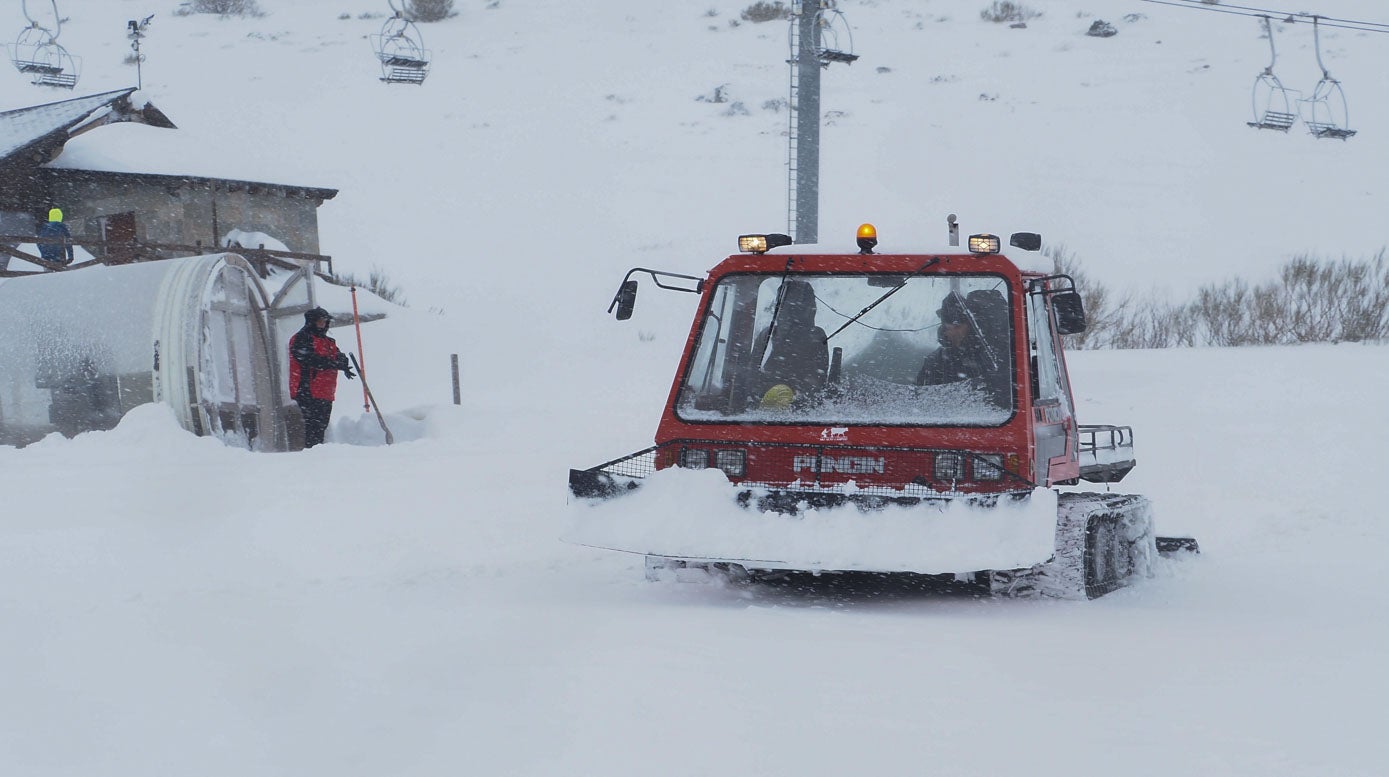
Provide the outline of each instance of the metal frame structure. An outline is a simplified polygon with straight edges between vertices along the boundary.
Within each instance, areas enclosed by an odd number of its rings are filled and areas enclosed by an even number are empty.
[[[58,41],[61,30],[62,20],[56,5],[56,0],[50,0],[53,9],[54,29],[50,30],[42,25],[29,14],[26,0],[21,0],[21,8],[30,25],[19,33],[15,41],[7,45],[11,60],[18,72],[31,78],[31,82],[35,85],[74,89],[80,74],[80,60],[71,55]]]
[[[1293,106],[1297,99],[1293,91],[1286,88],[1273,71],[1277,58],[1271,21],[1268,16],[1262,16],[1261,21],[1269,41],[1271,56],[1270,63],[1256,78],[1251,97],[1253,120],[1247,123],[1250,127],[1258,129],[1268,129],[1287,132],[1298,118]]]
[[[383,25],[379,33],[371,36],[371,44],[382,69],[381,81],[388,83],[398,83],[422,85],[429,72],[430,64],[430,52],[424,48],[422,35],[415,23],[406,18],[402,9],[395,8],[394,0],[387,0],[394,14]]]
[[[836,62],[850,64],[859,58],[852,50],[852,34],[845,18],[836,6],[835,0],[795,0],[792,4],[790,27],[789,127],[788,136],[788,230],[797,243],[816,243],[818,237],[819,149],[821,106],[821,70]],[[805,7],[809,2],[815,4],[813,13]],[[848,49],[840,48],[842,38]]]
[[[1348,127],[1348,105],[1340,82],[1331,76],[1321,58],[1319,30],[1319,16],[1313,15],[1314,48],[1318,65],[1323,73],[1310,98],[1302,100],[1303,120],[1312,135],[1318,138],[1347,140],[1358,132]]]

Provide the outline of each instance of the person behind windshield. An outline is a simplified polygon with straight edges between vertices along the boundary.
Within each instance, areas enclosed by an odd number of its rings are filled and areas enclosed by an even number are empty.
[[[825,384],[829,362],[827,336],[823,329],[815,325],[817,306],[813,287],[805,281],[788,280],[781,287],[770,327],[757,336],[755,350],[764,379],[758,389],[758,399],[767,400],[763,393],[779,386],[785,387],[776,392],[777,404],[783,407],[789,402],[785,389],[798,399]]]
[[[927,356],[915,382],[919,385],[936,385],[968,381],[987,394],[995,406],[1011,407],[1012,380],[1007,348],[1008,306],[1001,293],[995,290],[977,290],[964,297],[953,291],[943,301],[938,313],[941,322],[936,336],[941,347]]]

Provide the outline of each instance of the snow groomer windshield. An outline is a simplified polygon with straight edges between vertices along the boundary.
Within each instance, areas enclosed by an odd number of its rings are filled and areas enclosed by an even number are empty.
[[[761,422],[807,424],[1001,425],[1012,416],[1014,405],[1011,323],[1007,283],[995,275],[788,274],[779,275],[744,274],[725,276],[714,290],[675,408],[681,419],[692,422]]]

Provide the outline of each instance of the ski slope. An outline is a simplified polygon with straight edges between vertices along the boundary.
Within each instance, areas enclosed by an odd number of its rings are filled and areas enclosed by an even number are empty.
[[[255,455],[181,433],[161,408],[141,408],[115,430],[0,451],[7,502],[0,537],[0,765],[13,775],[378,775],[763,774],[1380,775],[1379,708],[1389,684],[1380,656],[1389,598],[1373,575],[1389,552],[1381,498],[1384,345],[1075,353],[1070,359],[1081,422],[1132,424],[1140,463],[1122,486],[1152,498],[1160,532],[1198,536],[1202,557],[1162,563],[1154,580],[1089,603],[994,600],[826,578],[805,588],[645,584],[639,558],[566,545],[565,472],[648,446],[693,310],[694,298],[643,288],[634,320],[619,325],[603,314],[623,271],[637,264],[697,275],[734,249],[737,234],[785,227],[785,114],[763,106],[785,95],[785,25],[729,25],[746,3],[561,5],[460,0],[458,18],[423,28],[436,65],[423,88],[382,86],[367,41],[386,5],[356,0],[260,0],[264,18],[173,17],[174,1],[66,0],[62,42],[85,60],[78,95],[130,85],[123,22],[157,11],[145,48],[145,91],[219,172],[342,189],[321,211],[322,247],[344,272],[383,267],[411,305],[363,328],[369,375],[399,444],[385,447],[352,382],[342,384],[329,445],[299,454]],[[1358,136],[1344,143],[1247,129],[1249,86],[1268,58],[1254,21],[1121,0],[1035,2],[1046,14],[1021,31],[979,21],[983,0],[843,0],[861,61],[826,71],[820,243],[849,242],[859,222],[875,222],[884,249],[942,242],[946,213],[957,212],[966,232],[1036,229],[1113,288],[1178,296],[1233,275],[1261,281],[1297,252],[1360,258],[1379,250],[1389,116],[1374,90],[1389,39],[1370,33],[1327,33],[1322,56],[1346,88]],[[1305,25],[1278,39],[1287,83],[1309,90],[1318,74]],[[5,108],[64,98],[9,73],[0,77]],[[1387,22],[1370,0],[1324,0],[1322,14]],[[449,353],[462,358],[463,404],[450,405]],[[748,113],[695,99],[722,86]],[[1116,38],[1084,37],[1094,17],[1117,24]]]

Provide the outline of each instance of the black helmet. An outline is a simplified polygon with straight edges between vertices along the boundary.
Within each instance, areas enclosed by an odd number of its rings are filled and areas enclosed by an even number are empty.
[[[320,319],[328,319],[331,324],[332,316],[324,309],[320,307],[316,307],[306,311],[304,315],[306,324],[311,324]]]
[[[952,292],[946,296],[937,312],[938,317],[942,324],[956,324],[968,321],[968,316],[965,310],[965,306],[958,293]]]

